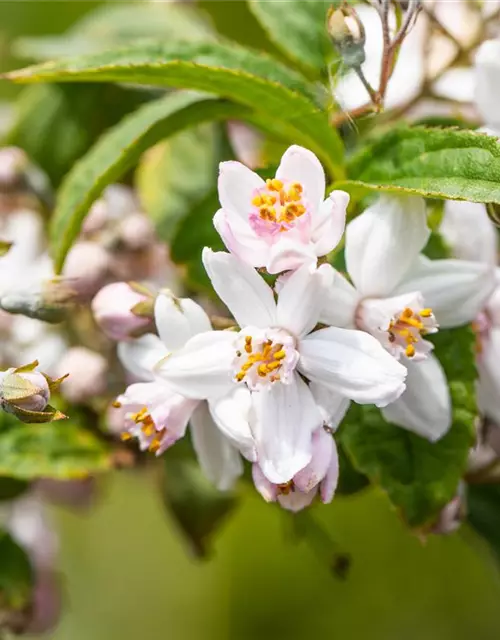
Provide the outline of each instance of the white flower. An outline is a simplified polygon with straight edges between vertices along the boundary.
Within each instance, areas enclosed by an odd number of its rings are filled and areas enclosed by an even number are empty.
[[[216,292],[232,313],[241,330],[237,333],[229,331],[213,332],[198,335],[188,341],[185,347],[160,364],[158,372],[176,391],[192,398],[221,396],[236,386],[242,395],[252,393],[252,402],[248,404],[246,415],[237,416],[241,431],[233,424],[233,436],[247,442],[249,423],[255,443],[259,464],[269,481],[276,484],[287,482],[310,462],[312,451],[311,434],[322,425],[326,414],[335,422],[345,411],[345,397],[361,403],[373,403],[382,406],[394,401],[404,390],[405,369],[381,347],[377,341],[363,332],[330,327],[314,331],[333,272],[328,264],[312,272],[306,265],[294,272],[282,287],[276,303],[272,290],[255,270],[231,255],[204,249],[203,262]]]
[[[431,440],[438,440],[451,426],[451,409],[447,381],[438,360],[430,353],[432,346],[424,337],[442,327],[456,327],[470,322],[481,308],[494,286],[494,275],[491,268],[477,263],[453,260],[431,260],[419,255],[428,240],[429,232],[426,221],[425,203],[422,198],[383,196],[376,203],[348,225],[346,232],[346,266],[354,286],[338,273],[322,313],[321,321],[342,326],[356,326],[374,335],[388,351],[404,363],[408,370],[407,389],[401,397],[382,411],[387,420],[413,431]]]
[[[133,384],[118,398],[117,405],[126,408],[125,429],[125,438],[136,437],[142,450],[149,450],[159,455],[184,435],[189,421],[193,445],[201,466],[208,478],[220,489],[228,489],[243,470],[238,451],[216,426],[212,417],[207,403],[200,400],[206,396],[186,397],[156,375],[155,365],[198,334],[205,335],[211,328],[209,319],[201,307],[189,299],[176,299],[166,294],[159,294],[155,306],[155,320],[160,337],[148,334],[134,341],[120,343],[118,349],[119,355],[125,367],[140,380],[145,382]],[[227,410],[234,413],[238,410],[231,398],[225,398],[221,411]]]
[[[214,215],[214,224],[229,251],[252,266],[266,268],[270,274],[298,268],[303,264],[315,265],[318,257],[326,255],[337,245],[341,238],[345,227],[345,215],[349,197],[347,193],[334,190],[325,201],[325,174],[317,157],[310,151],[298,146],[292,146],[284,153],[274,179],[265,181],[245,166],[238,162],[221,162],[218,186],[221,209]]]

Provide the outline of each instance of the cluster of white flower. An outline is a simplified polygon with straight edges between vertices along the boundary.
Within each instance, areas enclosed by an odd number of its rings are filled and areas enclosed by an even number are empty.
[[[435,442],[451,427],[451,406],[447,380],[426,336],[440,330],[472,322],[486,305],[496,285],[493,266],[470,260],[430,260],[421,255],[430,235],[423,198],[384,196],[346,226],[345,234],[346,278],[323,259],[343,240],[348,194],[335,190],[325,199],[325,174],[314,153],[294,145],[284,153],[275,178],[265,180],[238,162],[221,163],[219,182],[220,208],[213,221],[229,252],[203,251],[203,263],[215,291],[234,317],[234,328],[213,331],[207,313],[193,300],[175,298],[170,292],[161,292],[155,300],[154,315],[158,333],[122,341],[119,345],[120,360],[139,382],[130,385],[116,403],[125,417],[124,439],[137,438],[142,449],[161,454],[185,434],[189,422],[194,447],[204,472],[221,489],[230,488],[242,471],[242,456],[252,463],[255,486],[267,501],[278,501],[285,509],[298,510],[311,503],[318,493],[324,503],[333,499],[338,477],[338,460],[333,435],[352,401],[381,407],[386,420]],[[126,313],[115,323],[128,323]]]

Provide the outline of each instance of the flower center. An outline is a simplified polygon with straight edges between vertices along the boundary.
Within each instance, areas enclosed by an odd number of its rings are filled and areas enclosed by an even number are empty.
[[[409,307],[405,307],[402,312],[392,318],[387,329],[389,343],[400,355],[402,351],[409,358],[414,358],[416,354],[425,355],[432,347],[422,337],[428,334],[436,332],[439,329],[431,308],[426,308],[415,311]]]
[[[303,187],[299,182],[286,183],[277,179],[267,179],[266,186],[256,192],[251,202],[253,209],[249,219],[252,226],[258,234],[268,233],[272,234],[287,231],[293,227],[298,219],[306,213],[307,209],[303,201]]]
[[[141,449],[150,451],[152,453],[157,453],[161,446],[164,437],[168,431],[164,428],[158,430],[147,408],[148,407],[144,407],[135,413],[127,414],[127,419],[132,421],[133,425],[125,432],[121,434],[122,441],[128,441],[135,437],[140,441]]]
[[[253,390],[281,381],[285,383],[289,382],[290,376],[298,361],[298,357],[293,338],[285,332],[269,330],[269,331],[246,329],[240,333],[234,363],[234,379],[238,382],[245,382]]]

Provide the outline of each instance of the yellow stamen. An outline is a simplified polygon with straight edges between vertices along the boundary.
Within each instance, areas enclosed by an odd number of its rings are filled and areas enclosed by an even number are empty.
[[[284,359],[286,356],[286,352],[284,349],[280,349],[282,350],[277,351],[273,354],[273,358],[278,361]]]
[[[132,438],[131,434],[127,432],[123,432],[122,434],[121,432],[120,439],[124,442],[126,442],[132,439]]]
[[[261,204],[263,204],[263,199],[260,195],[256,195],[251,201],[254,206],[259,207],[260,207]]]
[[[278,192],[283,189],[283,182],[277,179],[268,179],[267,181],[266,179],[266,184],[269,190]]]
[[[407,357],[411,358],[412,357],[415,355],[415,347],[411,344],[409,344],[406,348],[405,352]]]
[[[433,313],[431,308],[425,308],[421,310],[420,309],[419,315],[422,317],[426,318],[431,317]]]
[[[115,400],[112,404],[113,407],[118,409],[122,407],[122,404],[117,400]]]

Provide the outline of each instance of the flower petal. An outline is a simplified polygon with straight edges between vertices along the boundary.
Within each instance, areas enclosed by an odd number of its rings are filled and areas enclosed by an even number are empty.
[[[324,198],[326,184],[324,171],[320,162],[314,153],[300,146],[294,145],[289,147],[282,157],[281,161],[276,173],[276,177],[280,180],[300,183],[303,187],[304,198],[312,215],[318,210]]]
[[[232,488],[236,480],[243,473],[243,466],[239,452],[222,433],[217,427],[211,416],[206,402],[201,402],[192,414],[190,423],[193,446],[202,469],[206,476],[218,489],[223,491]]]
[[[181,299],[175,298],[171,293],[160,293],[156,299],[154,311],[156,325],[160,338],[169,351],[174,351],[180,348],[195,334],[212,330],[210,320],[202,308],[195,302],[187,298]]]
[[[420,291],[424,298],[426,306],[432,308],[437,321],[442,328],[450,328],[470,323],[484,306],[495,285],[495,271],[489,265],[478,263],[451,259],[447,260],[430,260],[422,256],[416,262],[410,273],[397,289],[394,294],[406,293],[412,291]]]
[[[317,262],[317,257],[313,243],[303,243],[289,237],[285,236],[271,246],[269,256],[266,265],[267,271],[272,274],[277,274],[286,271],[295,270],[305,265],[313,268]]]
[[[487,213],[485,205],[478,203],[455,201],[445,201],[444,214],[439,230],[452,251],[455,258],[480,262],[496,265],[497,259],[497,235],[496,230]]]
[[[384,196],[349,224],[346,230],[346,263],[349,274],[359,292],[364,296],[386,296],[392,293],[393,289],[399,284],[428,240],[429,234],[426,217],[425,202],[421,197]]]
[[[189,398],[198,399],[216,398],[221,397],[229,392],[233,384],[231,376],[232,362],[235,356],[234,347],[236,333],[229,331],[211,331],[193,336],[184,347],[158,363],[155,369],[157,375],[168,383],[173,389]]]
[[[477,387],[477,399],[480,412],[500,426],[500,328],[493,328],[490,332],[488,339],[483,345],[483,348],[477,363],[479,375],[479,381]]]
[[[276,317],[276,306],[272,290],[258,273],[251,267],[230,254],[222,252],[214,252],[207,248],[203,249],[202,258],[206,271],[217,294],[232,313],[237,323],[242,327],[250,325],[261,328],[274,326]]]
[[[270,248],[267,243],[257,236],[247,221],[243,219],[233,212],[227,211],[220,209],[214,216],[213,223],[228,250],[242,261],[255,267],[264,267],[268,259]]]
[[[346,212],[350,196],[346,192],[338,190],[334,190],[322,204],[318,212],[312,216],[312,229],[311,234],[315,247],[315,252],[317,256],[323,256],[327,254],[337,246],[341,239],[345,229]]]
[[[168,350],[157,335],[147,334],[139,338],[131,341],[119,343],[117,350],[119,358],[125,368],[139,379],[144,380],[153,380],[155,377],[154,372],[154,368],[157,363],[168,354]]]
[[[257,446],[258,460],[264,474],[272,483],[281,484],[290,481],[294,475],[309,463],[312,453],[311,435],[322,423],[321,416],[307,386],[296,374],[291,384],[275,383],[271,388],[253,394],[256,414],[256,422],[254,426],[254,435]]]
[[[252,210],[252,206],[251,201],[255,194],[255,191],[265,186],[264,180],[244,165],[235,161],[221,162],[219,168],[218,189],[220,202],[223,209],[236,213],[246,220],[247,220]]]
[[[500,125],[500,114],[498,109],[498,105],[500,101],[500,41],[496,39],[487,41],[482,43],[477,52],[475,62],[476,79],[475,100],[479,111],[485,123],[491,126]]]
[[[296,488],[303,492],[308,492],[314,489],[323,479],[328,471],[333,453],[333,437],[322,428],[314,432],[312,439],[312,458],[308,465],[301,470],[294,476],[293,481]]]
[[[315,382],[311,382],[309,386],[315,401],[322,415],[324,424],[335,431],[343,419],[350,405],[350,400],[343,395]]]
[[[355,324],[356,309],[360,301],[360,295],[342,274],[334,270],[334,276],[332,285],[326,292],[324,305],[320,315],[320,322],[332,326],[346,328],[353,328]]]
[[[255,487],[267,503],[268,502],[275,502],[278,495],[278,489],[277,485],[270,482],[263,473],[258,463],[254,463],[252,466],[252,477]]]
[[[406,392],[397,400],[383,409],[384,418],[388,421],[418,434],[431,441],[437,441],[448,431],[451,425],[451,403],[447,381],[443,369],[435,356],[431,355],[425,360],[417,363],[407,362],[408,371]]]
[[[298,370],[310,380],[325,386],[361,404],[373,404],[384,406],[399,397],[405,388],[406,369],[391,356],[385,350],[375,338],[364,332],[330,327],[314,332],[302,340],[299,347],[300,357]]]
[[[337,447],[334,439],[332,437],[333,445],[333,450],[329,468],[324,479],[323,480],[320,485],[320,493],[321,499],[324,504],[327,504],[331,502],[334,496],[338,484],[339,474],[339,461]]]
[[[251,420],[253,420],[253,407],[251,393],[246,387],[237,385],[227,396],[210,402],[209,407],[212,416],[217,425],[222,432],[241,452],[249,461],[255,461],[257,456],[255,444],[251,428]]]
[[[277,325],[287,330],[298,337],[305,335],[311,331],[317,323],[323,306],[326,293],[331,287],[333,279],[333,268],[326,264],[312,271],[306,265],[294,272],[286,281],[279,293],[277,307]]]

